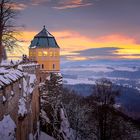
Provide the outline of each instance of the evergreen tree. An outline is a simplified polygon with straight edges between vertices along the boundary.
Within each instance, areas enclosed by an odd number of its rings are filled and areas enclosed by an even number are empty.
[[[41,99],[41,124],[42,130],[59,140],[72,140],[73,137],[71,131],[67,117],[65,110],[62,103],[62,77],[60,73],[51,73],[48,77],[45,82],[41,87],[40,91]]]

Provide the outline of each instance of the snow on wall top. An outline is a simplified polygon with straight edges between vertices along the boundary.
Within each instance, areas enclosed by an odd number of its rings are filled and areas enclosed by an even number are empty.
[[[23,70],[24,67],[33,67],[34,66],[35,67],[40,65],[37,63],[28,63],[26,64],[22,64],[18,65],[18,69]]]
[[[25,76],[26,74],[24,70],[24,68],[30,68],[35,67],[35,69],[40,65],[36,63],[28,63],[26,64],[22,64],[18,65],[17,69],[12,68],[0,67],[0,88],[5,87],[3,86],[10,85],[12,83]],[[33,90],[33,85],[36,81],[36,76],[32,74],[29,75],[30,79],[29,83],[31,87],[30,90],[31,93]],[[28,76],[28,73],[27,74]]]
[[[23,72],[19,71],[21,70],[15,69],[7,69],[3,67],[1,68],[0,69],[0,88],[6,85],[8,85],[14,82],[22,77],[23,77]]]

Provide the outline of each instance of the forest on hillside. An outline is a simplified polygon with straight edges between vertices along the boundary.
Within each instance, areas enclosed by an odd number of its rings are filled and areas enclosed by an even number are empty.
[[[114,90],[111,82],[107,79],[101,79],[97,80],[95,88],[94,93],[89,96],[84,97],[80,95],[73,91],[63,87],[62,82],[62,78],[60,74],[52,74],[47,79],[45,84],[41,86],[40,90],[41,96],[41,129],[48,134],[59,140],[117,140],[134,140],[139,139],[140,133],[140,125],[131,118],[122,113],[121,110],[116,107],[116,98],[121,93],[117,90]]]

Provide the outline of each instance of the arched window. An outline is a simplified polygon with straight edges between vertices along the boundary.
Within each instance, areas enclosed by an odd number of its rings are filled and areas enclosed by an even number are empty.
[[[53,69],[55,69],[55,64],[53,64]]]
[[[44,69],[44,64],[42,64],[42,69]]]
[[[32,56],[34,54],[31,52],[29,52],[29,56]]]
[[[54,51],[54,57],[58,56],[57,55],[56,51],[55,53]]]
[[[46,52],[45,50],[43,53],[44,56],[47,56],[48,54],[47,50]]]
[[[42,52],[38,52],[38,56],[42,56]]]
[[[53,52],[48,53],[51,55],[49,56],[53,56]]]

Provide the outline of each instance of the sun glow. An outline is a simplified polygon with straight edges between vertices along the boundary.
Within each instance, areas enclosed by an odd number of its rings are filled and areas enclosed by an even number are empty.
[[[130,37],[118,34],[109,35],[91,38],[91,37],[84,36],[82,33],[82,35],[76,32],[70,31],[55,31],[57,32],[52,32],[52,33],[55,37],[61,49],[61,56],[71,56],[67,58],[73,60],[86,60],[87,58],[83,56],[79,57],[77,57],[77,53],[73,52],[87,49],[94,48],[115,47],[119,49],[113,53],[118,55],[119,56],[115,59],[119,58],[132,59],[139,59],[138,53],[139,55],[140,53],[140,45],[137,44],[135,39]],[[32,39],[37,33],[37,31],[23,31],[22,36],[18,36],[19,39],[23,41],[20,44],[21,48],[23,49],[24,53],[28,54],[28,48]],[[13,56],[18,55],[20,54],[15,52]],[[49,54],[45,54],[43,55],[47,55]]]

